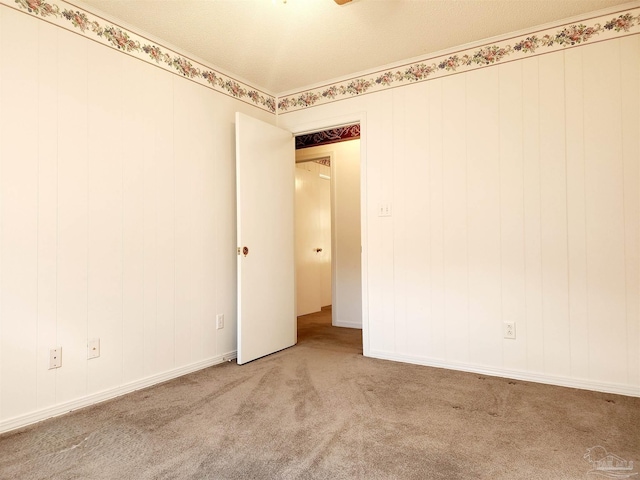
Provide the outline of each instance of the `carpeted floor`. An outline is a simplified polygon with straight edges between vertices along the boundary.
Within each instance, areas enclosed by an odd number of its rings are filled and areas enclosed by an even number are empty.
[[[591,460],[603,457],[605,451],[640,465],[640,398],[625,397],[370,359],[362,356],[360,331],[331,327],[329,311],[299,318],[299,345],[243,366],[230,363],[214,367],[86,409],[0,436],[0,479],[448,479],[581,479],[598,477],[589,473],[595,466],[584,457],[589,447],[603,447],[592,451]]]

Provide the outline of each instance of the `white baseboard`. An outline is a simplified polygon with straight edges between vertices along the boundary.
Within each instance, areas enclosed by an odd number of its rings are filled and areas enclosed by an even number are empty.
[[[353,322],[337,322],[333,324],[333,326],[338,327],[349,328],[358,329],[362,329],[362,325],[361,323]]]
[[[5,420],[0,421],[0,433],[6,432],[73,411],[78,409],[96,404],[128,393],[155,385],[175,378],[237,358],[237,350],[219,356],[213,357],[138,380],[116,387],[59,404]]]
[[[422,357],[399,355],[395,353],[376,350],[371,350],[369,357],[433,367],[507,378],[538,383],[595,391],[635,397],[640,397],[640,387],[629,385],[598,382],[594,381],[526,372],[514,370],[494,368],[455,362],[445,362],[440,360]]]

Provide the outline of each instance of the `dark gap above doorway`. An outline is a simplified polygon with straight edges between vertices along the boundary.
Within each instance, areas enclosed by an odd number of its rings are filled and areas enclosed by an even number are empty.
[[[296,150],[317,146],[358,139],[360,138],[360,124],[350,124],[352,125],[347,125],[312,133],[299,135],[295,137],[295,146]]]

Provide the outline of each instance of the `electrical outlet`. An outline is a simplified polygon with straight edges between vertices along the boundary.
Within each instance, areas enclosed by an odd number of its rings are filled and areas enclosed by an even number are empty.
[[[223,329],[224,327],[224,314],[218,314],[216,317],[216,329]]]
[[[60,368],[62,365],[61,360],[62,362],[62,348],[60,347],[55,347],[50,349],[50,360],[49,369],[53,369]]]
[[[100,339],[98,338],[96,339],[92,339],[88,341],[87,348],[87,359],[91,359],[96,358],[100,356]]]
[[[503,334],[505,339],[515,339],[516,337],[516,326],[515,322],[504,322],[503,325]]]

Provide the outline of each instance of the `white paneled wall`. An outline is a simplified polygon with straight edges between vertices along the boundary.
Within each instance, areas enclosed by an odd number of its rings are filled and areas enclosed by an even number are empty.
[[[624,199],[624,241],[626,320],[623,350],[626,352],[627,382],[640,387],[640,268],[640,164],[640,68],[637,55],[640,50],[640,40],[637,36],[634,41],[620,42],[620,83],[622,94],[621,113],[622,122],[621,126],[622,166]]]
[[[0,119],[3,117],[1,112],[5,109],[5,104],[3,98],[3,77],[5,69],[4,65],[6,65],[5,61],[3,44],[2,39],[2,34],[3,16],[4,10],[0,7]],[[0,194],[0,309],[2,309],[2,302],[4,295],[2,288],[3,282],[3,261],[1,251],[3,243],[2,226],[2,217],[4,209],[3,204],[3,195]],[[0,192],[4,184],[2,170],[3,170],[4,144],[5,134],[0,130]],[[0,319],[0,390],[5,382],[3,382],[3,370],[2,366],[3,350],[3,343],[1,339],[3,338],[3,323]],[[3,408],[3,395],[0,393],[0,416]]]
[[[277,123],[294,131],[335,126],[347,118],[363,121],[363,299],[365,353],[378,357],[640,396],[640,36],[635,35],[502,64],[281,115]],[[0,5],[0,432],[219,362],[236,349],[234,112],[238,110],[275,124],[272,115],[14,9]],[[61,345],[63,368],[48,370],[49,349]],[[87,361],[87,340],[100,338],[101,357]],[[516,321],[516,340],[503,339],[502,322]],[[392,205],[392,217],[377,217],[381,203]],[[215,314],[225,313],[225,329],[214,330]]]
[[[0,9],[0,431],[33,421],[221,361],[235,351],[235,199],[234,112],[238,110],[274,123],[273,116],[172,74],[7,7]],[[62,368],[49,371],[49,348],[62,346]],[[100,338],[101,357],[87,361],[87,340]],[[225,313],[225,329],[215,330],[215,313]]]
[[[639,244],[640,106],[640,36],[636,35],[494,66],[279,116],[279,125],[292,130],[350,115],[365,115],[366,184],[365,250],[369,349],[372,356],[640,396]],[[503,321],[516,321],[517,339],[503,339]],[[378,217],[375,207],[382,202],[393,203],[393,217]]]

